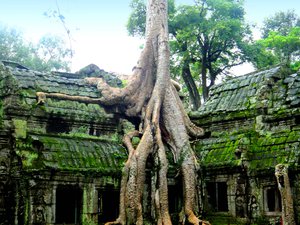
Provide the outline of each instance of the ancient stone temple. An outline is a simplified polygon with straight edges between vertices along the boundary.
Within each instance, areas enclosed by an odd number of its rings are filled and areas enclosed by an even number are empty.
[[[101,224],[106,221],[113,220],[118,215],[119,189],[122,165],[128,156],[120,141],[124,130],[135,126],[135,121],[128,121],[119,113],[117,108],[106,108],[98,104],[52,98],[47,98],[44,104],[37,104],[36,92],[53,92],[99,99],[100,95],[96,88],[85,84],[83,77],[101,76],[112,85],[121,86],[122,82],[117,77],[91,66],[75,74],[67,73],[44,73],[33,71],[15,63],[3,62],[0,67],[0,224],[50,224]],[[296,222],[300,223],[300,171],[299,167],[300,121],[300,76],[296,74],[288,74],[284,68],[276,67],[271,69],[234,78],[212,88],[208,101],[196,112],[190,113],[191,119],[205,129],[206,134],[204,138],[193,141],[199,165],[199,207],[203,215],[214,224],[280,224],[287,200],[281,197],[282,188],[290,188],[293,202],[293,211]],[[180,177],[170,154],[169,186],[170,212],[174,220],[181,207],[182,202]],[[276,180],[275,169],[277,165],[284,166],[286,173],[284,179]],[[149,184],[145,183],[145,199],[149,192]],[[150,212],[149,206],[144,205],[144,212]]]
[[[198,112],[191,113],[192,118],[205,129],[208,134],[206,138],[195,143],[201,167],[201,183],[204,196],[203,206],[204,210],[223,220],[229,215],[251,224],[269,224],[281,224],[282,218],[281,210],[286,202],[281,200],[275,175],[275,166],[281,164],[288,166],[288,174],[294,202],[294,211],[299,223],[300,207],[299,163],[300,125],[300,74],[290,74],[282,67],[276,67],[271,69],[238,77],[212,88],[209,100]],[[227,218],[229,224],[234,224],[231,219]]]
[[[56,73],[48,74],[31,71],[7,62],[7,66],[0,65],[0,92],[1,97],[0,110],[1,127],[0,132],[0,224],[81,224],[91,220],[96,223],[113,219],[117,216],[119,193],[118,189],[121,170],[126,155],[125,151],[118,141],[120,125],[118,115],[105,112],[103,108],[96,104],[87,104],[76,102],[50,99],[43,105],[37,105],[36,96],[36,91],[58,92],[93,97],[97,97],[97,91],[90,87],[85,86],[82,78],[90,73],[80,74]],[[110,83],[120,86],[120,80],[108,78]],[[98,71],[102,77],[107,77],[106,72]]]

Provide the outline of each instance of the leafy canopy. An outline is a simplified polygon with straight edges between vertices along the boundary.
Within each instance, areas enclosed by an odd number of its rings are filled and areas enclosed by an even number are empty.
[[[290,66],[292,70],[298,70],[300,67],[300,20],[299,16],[294,13],[294,11],[288,11],[286,12],[277,12],[272,16],[266,19],[262,27],[262,39],[257,40],[253,46],[252,51],[252,61],[256,68],[260,69],[261,68],[278,64],[286,64]]]
[[[285,35],[283,35],[278,32],[274,31],[272,31],[269,33],[267,38],[260,40],[264,47],[273,51],[275,55],[279,58],[280,62],[290,63],[292,61],[299,60],[300,46],[300,27],[294,27]]]
[[[63,39],[59,37],[50,35],[46,35],[41,38],[40,39],[37,44],[34,44],[26,41],[21,32],[15,29],[6,27],[0,25],[0,60],[7,60],[17,62],[25,66],[35,70],[42,71],[61,70],[66,71],[70,71],[71,50],[65,47],[65,43]]]
[[[289,10],[285,12],[282,11],[276,12],[273,16],[269,17],[264,20],[263,25],[261,29],[262,33],[262,38],[266,38],[268,37],[270,32],[276,32],[282,35],[287,35],[293,27],[299,27],[300,25],[300,19],[298,15],[292,10]]]

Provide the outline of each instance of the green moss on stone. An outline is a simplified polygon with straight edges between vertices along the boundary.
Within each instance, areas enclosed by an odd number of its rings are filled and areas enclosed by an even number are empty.
[[[13,119],[12,122],[13,122],[14,130],[14,134],[15,138],[24,138],[25,140],[27,133],[27,121],[18,119]]]
[[[207,143],[197,144],[196,147],[197,151],[200,156],[203,165],[208,166],[227,166],[231,167],[238,166],[240,162],[235,156],[235,152],[239,147],[241,145],[240,141],[242,140],[243,136],[239,135],[235,136],[229,135],[225,136],[225,137],[217,139],[215,143]],[[203,150],[203,148],[207,148],[207,150]]]
[[[4,111],[3,102],[1,98],[0,99],[0,127],[3,127],[4,123],[3,118],[4,120]]]
[[[120,143],[121,138],[119,134],[117,132],[112,134],[107,134],[99,136],[97,136],[91,135],[85,132],[77,132],[73,130],[69,133],[60,133],[58,137],[67,138],[77,139],[78,141],[86,139],[91,140],[102,141],[106,142]]]
[[[29,137],[25,138],[27,139],[17,139],[16,142],[16,153],[20,158],[22,162],[22,165],[24,169],[39,169],[43,167],[44,166],[41,157],[40,153],[37,150],[33,145],[33,139],[32,139]]]
[[[252,172],[262,170],[273,170],[275,165],[279,163],[288,163],[293,164],[298,163],[297,159],[299,154],[297,152],[299,147],[298,140],[300,136],[300,131],[294,131],[286,130],[279,133],[265,132],[258,132],[253,129],[246,130],[242,129],[230,133],[222,132],[213,132],[211,138],[195,143],[195,148],[198,156],[201,160],[202,165],[212,168],[226,167],[227,168],[239,166],[242,160],[246,160],[248,162],[249,168]],[[236,155],[236,150],[239,149],[243,151],[240,159]],[[298,144],[298,146],[294,146],[294,144]]]
[[[109,174],[120,174],[123,163],[126,158],[126,151],[120,146],[115,142],[104,140],[95,140],[83,138],[59,137],[39,136],[34,137],[44,144],[44,152],[47,156],[43,162],[45,166],[57,169],[60,169],[68,171],[89,172],[93,172]]]
[[[224,213],[218,212],[220,213],[209,214],[206,219],[212,224],[215,225],[229,225],[227,224],[234,225],[245,225],[247,224],[245,220],[246,219],[240,218],[236,218],[231,215],[228,213]]]
[[[36,90],[32,89],[23,89],[19,91],[19,95],[24,98],[36,98]]]
[[[17,155],[21,157],[22,163],[23,166],[26,167],[32,167],[36,159],[37,160],[38,158],[38,154],[36,152],[30,151],[23,150],[19,151],[16,151]]]
[[[12,74],[10,70],[1,63],[0,64],[0,96],[7,96],[7,95],[15,93],[19,88],[19,85],[17,81],[13,75]]]
[[[105,112],[104,108],[97,104],[89,104],[81,103],[76,101],[60,100],[48,98],[46,103],[43,107],[43,108],[38,107],[40,110],[43,109],[44,113],[59,116],[73,120],[77,120],[89,122],[89,121],[93,121],[94,123],[101,122],[105,121],[113,117],[112,115]]]

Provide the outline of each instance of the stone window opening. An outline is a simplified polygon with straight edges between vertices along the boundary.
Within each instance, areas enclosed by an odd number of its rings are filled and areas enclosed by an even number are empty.
[[[274,186],[264,187],[264,208],[266,213],[272,213],[281,212],[282,207],[281,204],[281,197],[278,188]]]
[[[46,133],[56,133],[54,134],[61,133],[66,133],[68,134],[71,130],[70,124],[67,121],[60,117],[56,117],[50,116],[49,120],[47,122],[46,129]]]
[[[98,222],[99,224],[103,224],[109,221],[114,221],[118,216],[119,212],[119,208],[120,192],[119,190],[112,187],[108,187],[108,188],[98,190]]]
[[[95,130],[93,126],[94,125],[90,125],[89,130],[89,135],[95,136]]]
[[[56,192],[56,223],[54,224],[64,224],[64,225],[68,224],[77,225],[81,224],[82,201],[83,191],[78,187],[70,185],[61,185],[57,187]]]
[[[208,202],[212,210],[216,212],[228,212],[228,200],[227,187],[227,183],[225,182],[210,182],[207,184]]]
[[[295,122],[295,124],[299,125],[300,123],[300,116],[294,116]]]

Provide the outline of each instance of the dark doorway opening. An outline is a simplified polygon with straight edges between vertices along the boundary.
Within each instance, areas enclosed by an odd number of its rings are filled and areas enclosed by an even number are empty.
[[[207,184],[208,200],[208,201],[211,207],[214,211],[221,212],[227,212],[228,210],[228,203],[227,186],[226,182],[210,182]]]
[[[176,213],[177,215],[182,209],[182,188],[178,185],[169,185],[168,188],[168,194],[169,206],[169,210],[170,214]]]
[[[78,187],[73,186],[69,185],[64,185],[66,186],[58,186],[56,192],[56,224],[81,224],[82,199],[82,190]]]
[[[100,189],[98,192],[98,220],[99,224],[103,224],[110,221],[114,221],[118,216],[119,212],[119,207],[120,191],[116,189],[112,188],[108,188],[104,189]]]
[[[265,211],[268,212],[280,212],[282,208],[281,203],[281,197],[278,188],[275,187],[275,186],[265,187]]]
[[[182,189],[182,183],[177,183],[174,185],[169,185],[168,188],[168,193],[169,209],[170,217],[171,215],[172,224],[178,224],[179,222],[179,214],[182,209],[182,200],[183,196]]]

